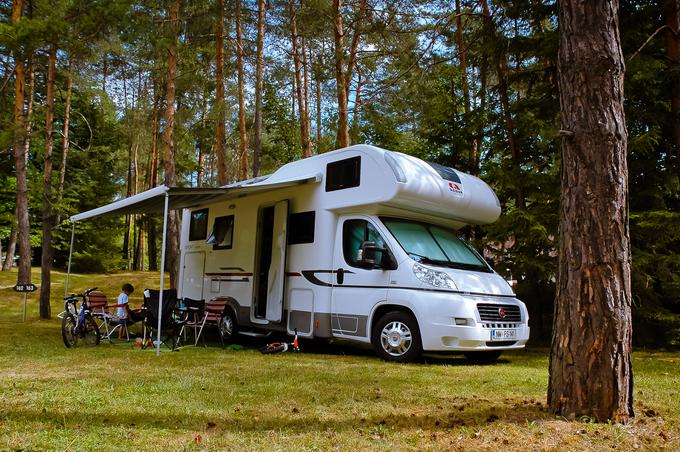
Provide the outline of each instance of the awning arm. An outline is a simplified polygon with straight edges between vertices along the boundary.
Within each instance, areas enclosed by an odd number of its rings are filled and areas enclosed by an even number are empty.
[[[166,189],[165,195],[163,232],[162,241],[162,251],[160,273],[160,285],[158,307],[157,341],[156,342],[156,355],[160,356],[161,332],[161,326],[164,286],[165,261],[166,255],[166,246],[167,228],[169,208],[169,195]]]
[[[72,231],[70,245],[69,255],[67,268],[67,272],[65,286],[65,292],[64,297],[68,296],[69,285],[70,279],[70,273],[72,258],[74,242],[75,227],[75,223],[76,222],[72,223]]]

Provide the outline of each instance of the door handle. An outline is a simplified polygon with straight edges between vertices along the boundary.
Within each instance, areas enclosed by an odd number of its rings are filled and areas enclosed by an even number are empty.
[[[336,272],[337,279],[337,283],[341,286],[344,282],[344,274],[345,272],[343,268],[339,268]]]

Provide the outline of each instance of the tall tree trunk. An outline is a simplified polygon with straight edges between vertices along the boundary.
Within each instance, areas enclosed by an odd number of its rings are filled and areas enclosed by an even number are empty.
[[[243,55],[243,44],[241,28],[241,0],[235,0],[235,17],[236,39],[237,43],[236,48],[238,79],[238,96],[239,108],[238,117],[239,139],[238,164],[238,176],[239,180],[244,180],[248,178],[248,139],[246,127],[246,121],[245,100],[244,87],[245,81]]]
[[[316,100],[316,152],[318,153],[320,149],[322,124],[321,111],[322,90],[321,83],[321,69],[320,64],[317,60],[317,66],[315,66],[314,72],[316,91],[315,102]],[[322,52],[323,54],[323,47]]]
[[[300,115],[303,117],[305,124],[305,143],[303,143],[303,157],[309,157],[312,155],[311,134],[311,127],[309,111],[309,81],[307,51],[305,32],[304,26],[300,25],[300,52],[302,57],[303,79],[303,99],[304,115]],[[300,7],[303,8],[303,0],[300,0]],[[305,147],[307,151],[305,154]]]
[[[361,92],[363,85],[364,80],[362,79],[362,75],[361,71],[357,70],[357,86],[355,96],[353,114],[352,123],[351,125],[352,137],[355,141],[358,140],[359,115],[362,107]]]
[[[203,106],[201,116],[201,132],[198,139],[198,147],[199,155],[198,153],[197,172],[197,178],[196,182],[198,188],[203,186],[204,165],[205,155],[205,147],[206,143],[205,136],[207,120],[207,105],[208,93],[204,91],[203,102]]]
[[[215,59],[216,67],[215,73],[216,83],[216,94],[214,106],[217,112],[216,138],[215,136],[216,145],[218,180],[218,185],[221,186],[228,183],[228,173],[227,160],[225,152],[225,129],[224,90],[224,0],[217,0],[216,29],[216,55]]]
[[[65,101],[62,134],[63,138],[62,142],[61,165],[60,164],[59,181],[57,195],[57,206],[55,224],[60,224],[61,220],[63,196],[67,161],[70,144],[69,136],[71,103],[73,79],[73,72],[75,65],[73,57],[70,57],[67,76],[66,96]]]
[[[52,175],[53,165],[52,161],[53,145],[54,105],[55,101],[54,97],[56,80],[56,71],[57,49],[56,44],[52,44],[49,52],[46,97],[45,153],[44,158],[43,183],[42,222],[42,245],[41,268],[40,307],[40,318],[47,319],[51,318],[50,299],[52,256],[52,229],[54,220],[52,204]]]
[[[680,157],[680,52],[680,5],[678,0],[666,0],[663,7],[664,20],[667,27],[664,31],[666,54],[671,71],[671,104],[673,139],[677,156]]]
[[[468,79],[467,60],[467,51],[465,47],[462,22],[462,14],[460,4],[460,0],[455,0],[456,16],[456,41],[458,49],[460,67],[465,117],[469,120],[471,110],[470,99],[470,92]],[[469,144],[469,162],[473,175],[477,173],[476,165],[478,158],[478,142],[472,133],[472,138]]]
[[[342,0],[333,0],[334,28],[335,56],[335,65],[337,92],[337,104],[338,116],[336,142],[336,147],[341,148],[349,146],[350,141],[348,128],[347,97],[347,93],[345,76],[344,47],[344,30],[341,10],[342,4]]]
[[[254,126],[253,161],[252,167],[253,169],[253,177],[257,177],[260,172],[261,158],[262,114],[263,76],[263,54],[265,30],[266,12],[266,0],[257,0],[258,8],[258,23],[256,61],[255,101]]]
[[[15,156],[15,164],[17,191],[16,202],[18,235],[19,265],[17,283],[31,283],[31,277],[30,271],[31,267],[30,227],[29,223],[28,206],[27,165],[27,154],[24,146],[25,140],[24,117],[25,79],[24,56],[20,50],[14,50],[15,71],[15,91],[13,144]],[[14,0],[12,5],[11,20],[12,25],[17,25],[21,19],[23,6],[23,0]]]
[[[627,135],[623,104],[624,65],[618,29],[618,2],[614,0],[595,2],[564,0],[559,3],[560,45],[558,59],[558,77],[563,135],[560,211],[559,263],[548,393],[548,403],[552,410],[570,419],[581,416],[624,422],[633,414],[633,377],[631,359],[631,282],[628,213],[628,180],[626,154]]]
[[[158,186],[159,147],[158,145],[160,132],[159,129],[159,95],[157,91],[157,84],[154,80],[153,85],[153,98],[152,123],[153,130],[152,137],[152,142],[147,173],[148,185],[149,189]],[[146,223],[147,229],[148,257],[149,263],[148,267],[149,271],[154,271],[158,270],[156,235],[156,221],[154,216],[148,216]]]
[[[297,105],[298,103],[300,135],[303,158],[311,157],[311,148],[309,135],[309,131],[307,127],[308,123],[305,113],[305,108],[303,94],[303,82],[301,73],[300,60],[298,45],[299,38],[297,30],[296,12],[293,0],[288,0],[290,18],[292,50],[293,56],[295,79]]]
[[[516,143],[514,128],[514,122],[510,111],[509,90],[507,79],[507,57],[504,46],[500,45],[500,41],[504,39],[497,30],[490,13],[487,0],[481,0],[483,11],[488,30],[495,42],[493,56],[498,82],[498,89],[507,133],[508,147],[510,153],[514,168],[517,172],[517,180],[519,181],[516,193],[516,199],[517,207],[522,209],[525,208],[525,199],[524,192],[519,175],[520,171],[520,159],[519,150]]]
[[[169,42],[167,51],[168,57],[167,61],[168,65],[166,84],[166,97],[165,128],[163,132],[163,159],[166,184],[170,187],[177,186],[175,164],[174,133],[176,84],[177,54],[177,42],[179,34],[179,22],[180,0],[172,0],[168,12],[169,22]],[[168,215],[167,237],[166,267],[170,277],[170,288],[176,288],[179,268],[178,218],[175,211],[170,211]]]

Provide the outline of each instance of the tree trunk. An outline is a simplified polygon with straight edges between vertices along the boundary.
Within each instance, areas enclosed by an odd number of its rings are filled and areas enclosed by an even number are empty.
[[[236,39],[237,43],[236,50],[238,78],[238,96],[239,108],[238,117],[239,139],[238,166],[238,180],[246,180],[248,177],[248,139],[246,127],[246,121],[245,100],[244,87],[245,81],[243,55],[243,43],[241,29],[241,0],[235,0],[235,17]]]
[[[228,183],[228,175],[227,160],[225,152],[225,123],[224,98],[224,75],[223,71],[224,67],[224,0],[217,0],[216,37],[216,55],[215,60],[216,68],[215,72],[216,84],[216,94],[214,107],[217,111],[216,140],[217,165],[218,177],[218,185],[221,186]]]
[[[461,82],[463,95],[464,111],[468,122],[471,110],[470,99],[470,92],[468,79],[467,62],[467,52],[465,46],[462,23],[462,16],[460,4],[460,0],[455,0],[456,16],[456,40],[458,51],[460,64]],[[478,158],[478,142],[472,133],[472,139],[469,145],[469,164],[472,169],[473,174],[477,174],[476,165]]]
[[[252,170],[253,168],[253,177],[257,177],[260,173],[261,157],[262,115],[263,67],[263,45],[265,33],[266,7],[266,0],[257,0],[258,8],[258,22],[256,62],[255,99],[254,126],[253,161]]]
[[[671,71],[671,108],[673,137],[676,153],[680,158],[680,55],[680,6],[678,0],[666,0],[663,8],[664,20],[667,27],[664,31],[666,53]]]
[[[314,68],[314,72],[316,91],[315,102],[316,100],[316,153],[318,153],[320,149],[321,139],[322,117],[321,116],[321,103],[322,97],[321,76],[322,70],[320,66],[320,63],[317,59],[317,64]],[[321,53],[323,53],[323,43],[322,45],[322,49]]]
[[[334,28],[335,56],[335,65],[337,92],[337,101],[338,119],[337,126],[336,147],[341,148],[349,146],[350,141],[348,128],[347,97],[347,93],[345,76],[344,47],[344,33],[342,16],[341,12],[342,0],[333,0]]]
[[[56,75],[57,45],[52,43],[49,51],[46,96],[45,152],[44,159],[43,185],[42,220],[42,245],[41,268],[40,307],[40,318],[47,319],[51,318],[50,299],[52,257],[52,229],[54,219],[52,205],[52,172],[53,168],[52,159],[53,149],[54,99]]]
[[[68,67],[65,106],[62,133],[63,137],[62,144],[61,163],[60,168],[58,189],[57,196],[57,209],[56,213],[55,224],[59,225],[61,221],[62,205],[65,179],[67,159],[70,145],[69,135],[70,123],[70,115],[73,79],[74,61],[73,57],[70,58]]]
[[[357,86],[355,96],[353,112],[352,125],[351,123],[352,138],[356,141],[359,137],[358,138],[359,117],[362,105],[361,92],[363,85],[364,80],[362,79],[362,75],[361,71],[357,70]]]
[[[308,121],[305,112],[303,89],[303,82],[301,73],[300,60],[298,45],[299,38],[297,30],[295,6],[293,0],[288,0],[290,18],[292,50],[294,66],[297,105],[298,103],[300,135],[303,158],[311,157],[311,148],[308,127],[307,129]]]
[[[205,135],[207,120],[207,105],[208,93],[204,91],[203,100],[203,106],[201,116],[201,132],[197,140],[198,148],[199,152],[198,156],[197,169],[197,176],[196,183],[198,188],[203,186],[204,165],[205,155]]]
[[[552,410],[569,419],[585,416],[599,420],[626,421],[633,413],[633,377],[631,359],[631,280],[627,194],[628,184],[626,153],[627,136],[623,104],[624,65],[618,30],[618,1],[589,2],[566,0],[559,3],[560,46],[558,60],[558,77],[561,111],[561,126],[566,136],[563,140],[560,212],[559,263],[548,393],[548,403]]]
[[[17,283],[31,283],[31,261],[30,230],[28,210],[27,163],[27,154],[24,145],[25,141],[24,116],[25,84],[25,75],[23,55],[21,51],[14,51],[15,69],[15,88],[13,144],[14,148],[17,191],[16,202],[18,235],[19,265]],[[12,25],[17,25],[21,19],[23,4],[22,0],[14,0],[12,5],[11,20]]]
[[[154,80],[153,87],[153,98],[152,125],[153,129],[151,150],[147,172],[148,184],[149,189],[158,186],[158,179],[159,153],[158,148],[159,126],[159,97],[157,91],[157,85]],[[154,271],[158,270],[156,235],[156,222],[154,216],[148,216],[146,221],[147,231],[147,238],[148,258],[149,262],[148,267],[149,271]]]
[[[311,128],[309,110],[309,81],[307,51],[307,49],[304,25],[300,25],[300,52],[302,56],[303,81],[303,106],[304,115],[301,115],[305,125],[305,139],[302,145],[303,154],[303,158],[309,157],[312,155],[311,134]],[[303,0],[300,0],[300,7],[303,8]]]
[[[520,176],[520,159],[519,150],[516,144],[514,129],[514,122],[510,111],[509,90],[507,79],[507,58],[504,46],[500,45],[500,41],[505,39],[497,30],[490,13],[487,0],[482,0],[482,4],[483,12],[488,29],[495,42],[494,45],[493,58],[496,69],[498,81],[498,87],[502,110],[507,133],[508,147],[514,168],[517,172],[517,180],[521,183],[518,183],[516,194],[516,199],[517,207],[522,209],[525,208],[525,198]]]
[[[165,128],[163,132],[163,159],[166,185],[170,187],[176,186],[175,154],[174,143],[175,100],[176,88],[177,50],[177,41],[179,33],[179,20],[180,0],[172,0],[168,13],[170,24],[168,49],[166,91]],[[178,218],[175,211],[168,212],[167,237],[166,268],[169,273],[171,288],[176,288],[179,268]]]

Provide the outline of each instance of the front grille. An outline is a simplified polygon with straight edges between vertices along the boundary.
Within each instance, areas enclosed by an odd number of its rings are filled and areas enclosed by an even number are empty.
[[[520,308],[516,305],[500,304],[478,303],[477,306],[481,321],[500,322],[521,322]],[[502,311],[506,316],[500,316]]]

